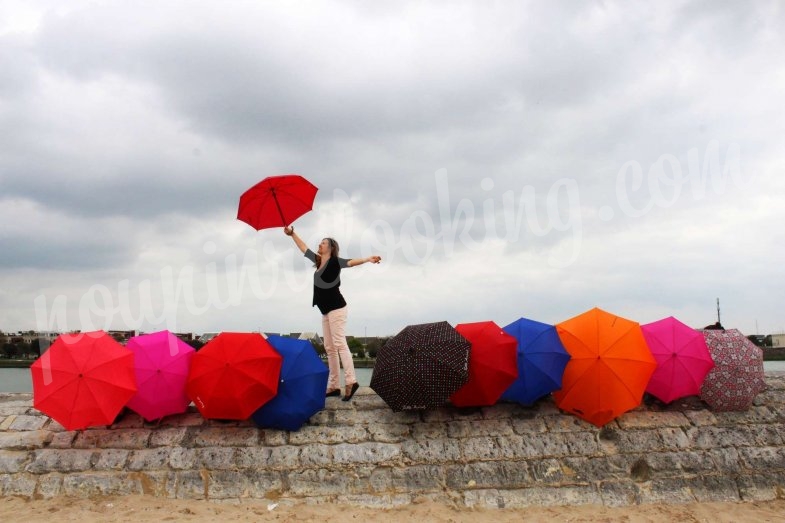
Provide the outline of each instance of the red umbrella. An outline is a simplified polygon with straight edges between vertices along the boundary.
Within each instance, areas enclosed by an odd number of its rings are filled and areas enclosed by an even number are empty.
[[[258,230],[266,228],[285,227],[289,225],[296,219],[312,209],[314,199],[318,189],[303,177],[295,174],[268,177],[263,180],[243,193],[240,199],[237,218]]]
[[[714,366],[703,336],[704,335],[671,316],[642,326],[641,329],[651,352],[657,362],[657,367],[646,387],[646,391],[668,404],[678,398],[699,394],[703,382],[707,374]]]
[[[56,420],[68,430],[79,430],[90,426],[111,424],[128,401],[137,391],[134,369],[133,353],[121,345],[103,331],[60,335],[50,347],[31,367],[35,408]]]
[[[471,343],[469,363],[469,381],[450,397],[450,402],[459,407],[476,406],[487,406],[495,404],[503,393],[518,378],[517,351],[517,340],[502,330],[498,325],[491,321],[460,324],[454,328]]]
[[[726,330],[703,330],[702,332],[714,362],[715,366],[706,376],[701,388],[700,396],[714,411],[739,411],[746,410],[751,406],[756,395],[766,389],[762,354],[762,350],[756,346],[737,329]]]
[[[215,337],[193,356],[186,389],[188,395],[205,418],[226,419],[245,419],[276,395],[282,362],[282,356],[258,333],[234,333],[224,332]]]

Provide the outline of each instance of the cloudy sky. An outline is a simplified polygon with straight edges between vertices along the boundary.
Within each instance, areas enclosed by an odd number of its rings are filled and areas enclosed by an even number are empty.
[[[310,306],[312,269],[280,229],[257,231],[236,219],[238,196],[266,176],[298,172],[319,187],[313,211],[294,222],[298,232],[313,247],[324,236],[336,237],[346,258],[380,254],[385,261],[344,271],[342,290],[349,303],[349,334],[392,335],[408,324],[444,320],[456,323],[492,320],[503,326],[521,316],[554,324],[596,306],[644,324],[671,315],[696,328],[716,321],[719,297],[723,324],[762,334],[785,331],[785,176],[785,62],[785,8],[778,2],[304,2],[0,1],[0,330],[130,329],[192,331],[317,331],[321,325],[319,312]]]

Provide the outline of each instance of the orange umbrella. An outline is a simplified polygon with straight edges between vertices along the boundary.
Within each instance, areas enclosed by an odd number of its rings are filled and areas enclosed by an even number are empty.
[[[564,346],[571,356],[563,376],[561,389],[553,394],[558,407],[600,427],[640,404],[644,391],[657,364],[649,349],[638,323],[609,313],[598,308],[595,308],[556,325],[557,332]]]

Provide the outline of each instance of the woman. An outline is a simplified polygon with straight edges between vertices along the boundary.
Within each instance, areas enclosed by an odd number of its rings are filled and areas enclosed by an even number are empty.
[[[344,370],[345,394],[342,400],[349,401],[359,387],[356,379],[352,357],[345,338],[345,328],[347,313],[347,305],[340,291],[340,272],[342,268],[353,267],[367,262],[378,263],[382,260],[380,256],[357,259],[349,259],[339,258],[339,245],[333,238],[324,238],[320,243],[316,253],[310,250],[295,232],[293,226],[284,228],[285,234],[291,237],[304,256],[313,262],[315,267],[314,282],[313,305],[317,306],[322,314],[322,320],[325,349],[328,357],[329,375],[326,397],[340,396],[339,370],[342,363]]]

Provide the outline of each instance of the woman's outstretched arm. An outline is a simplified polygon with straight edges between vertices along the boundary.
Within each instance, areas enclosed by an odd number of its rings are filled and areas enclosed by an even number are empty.
[[[291,226],[284,228],[284,233],[292,238],[297,246],[301,251],[304,254],[308,248],[306,244],[302,240],[294,231],[294,228]]]
[[[366,258],[350,259],[348,262],[348,267],[353,267],[368,262],[372,263],[377,264],[381,262],[381,257],[377,255],[374,255]]]

